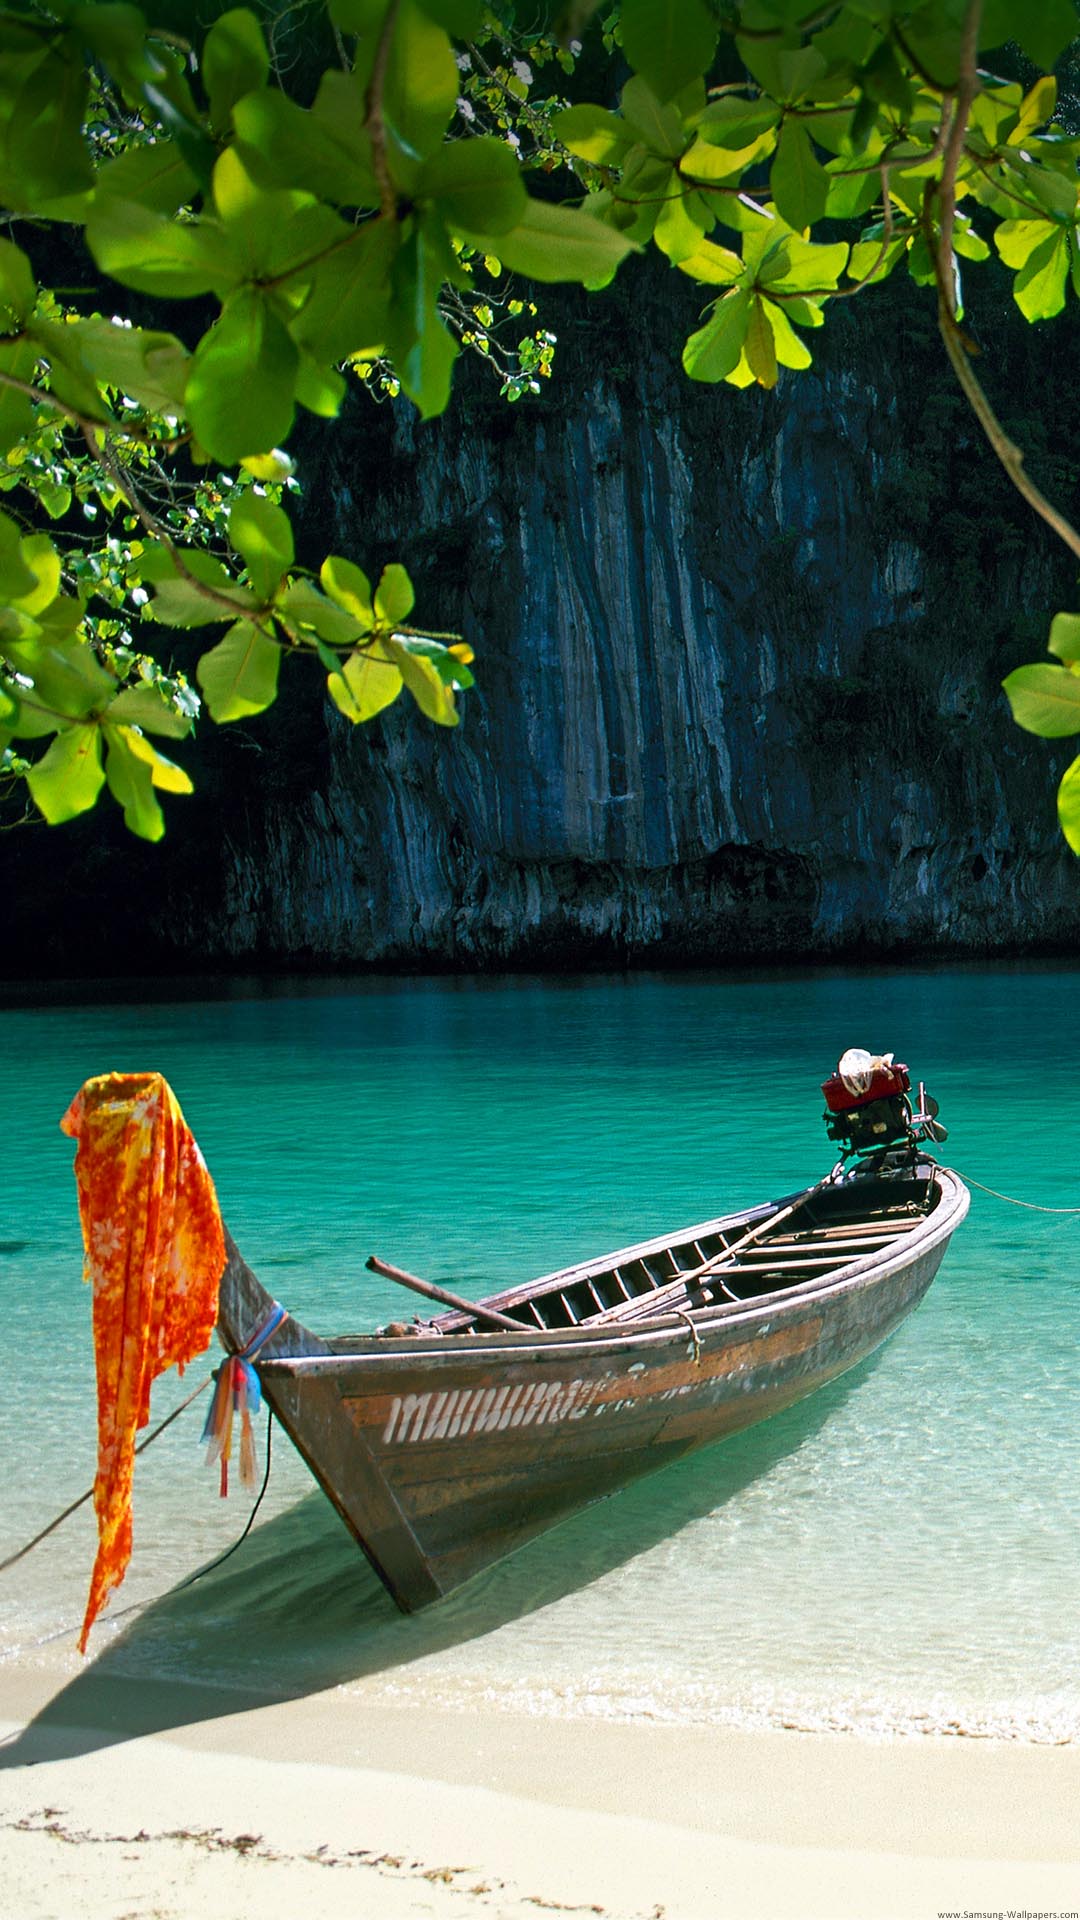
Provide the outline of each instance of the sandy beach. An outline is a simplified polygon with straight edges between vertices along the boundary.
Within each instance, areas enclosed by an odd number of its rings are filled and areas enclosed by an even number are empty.
[[[937,1736],[880,1740],[821,1735],[433,1711],[365,1702],[336,1688],[285,1702],[257,1703],[216,1689],[96,1677],[93,1665],[65,1684],[48,1665],[8,1664],[1,1677],[0,1866],[7,1914],[38,1920],[192,1920],[212,1910],[219,1920],[422,1916],[524,1920],[544,1911],[644,1920],[931,1920],[945,1912],[1066,1914],[1080,1910],[1080,1743],[1054,1747]]]

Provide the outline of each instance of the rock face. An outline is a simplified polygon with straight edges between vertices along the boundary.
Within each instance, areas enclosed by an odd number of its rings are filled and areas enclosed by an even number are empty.
[[[1016,732],[999,685],[1005,671],[1042,653],[1051,613],[1070,603],[1069,564],[1001,476],[943,371],[928,309],[906,298],[862,315],[853,303],[815,337],[815,370],[785,377],[775,395],[693,386],[678,368],[678,346],[699,304],[676,274],[643,269],[600,299],[546,297],[543,317],[560,334],[556,380],[540,400],[509,409],[481,368],[465,368],[449,415],[431,426],[361,398],[310,459],[300,532],[312,557],[341,550],[372,569],[400,557],[418,582],[417,617],[476,645],[478,683],[455,734],[436,730],[402,703],[368,728],[352,729],[295,672],[287,701],[248,729],[203,736],[202,804],[176,803],[162,847],[136,851],[124,835],[79,829],[54,870],[29,880],[13,948],[79,966],[87,938],[71,929],[72,889],[103,902],[100,960],[125,970],[133,937],[154,963],[456,966],[664,964],[911,950],[989,953],[1071,945],[1080,927],[1080,870],[1057,836],[1053,788],[1070,755]],[[1046,436],[1045,341],[998,313],[987,380],[1031,454],[1051,460],[1066,511],[1075,478]],[[1055,405],[1050,431],[1065,448],[1076,427]]]

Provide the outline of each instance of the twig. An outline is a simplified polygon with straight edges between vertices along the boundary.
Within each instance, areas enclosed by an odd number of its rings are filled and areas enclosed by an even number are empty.
[[[1050,502],[1025,471],[1023,451],[1008,437],[970,363],[971,344],[958,323],[952,242],[956,197],[956,183],[972,104],[980,88],[976,62],[982,0],[969,0],[964,19],[960,76],[955,93],[941,179],[936,190],[939,208],[938,229],[935,237],[933,218],[934,182],[928,181],[924,190],[922,220],[924,235],[934,267],[938,298],[938,326],[949,360],[960,386],[1003,469],[1018,492],[1080,560],[1080,533]]]
[[[379,190],[381,213],[388,218],[397,218],[397,193],[389,170],[385,124],[382,115],[382,100],[399,3],[399,0],[391,0],[382,27],[365,101],[366,111],[365,127],[371,142],[373,168]]]

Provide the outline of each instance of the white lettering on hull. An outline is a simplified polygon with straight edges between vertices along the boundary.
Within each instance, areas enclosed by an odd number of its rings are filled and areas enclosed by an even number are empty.
[[[555,1424],[605,1412],[607,1403],[593,1404],[608,1381],[604,1379],[589,1382],[577,1379],[566,1382],[559,1380],[498,1387],[433,1391],[393,1397],[382,1437],[384,1444],[445,1440],[536,1425]],[[633,1399],[616,1403],[619,1409],[635,1405]]]

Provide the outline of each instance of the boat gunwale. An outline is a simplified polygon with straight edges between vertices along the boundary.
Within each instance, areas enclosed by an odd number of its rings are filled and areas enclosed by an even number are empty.
[[[342,1374],[358,1368],[366,1372],[399,1365],[404,1360],[451,1363],[473,1358],[580,1355],[585,1348],[639,1351],[644,1347],[696,1339],[702,1331],[738,1329],[765,1316],[770,1319],[840,1294],[856,1292],[861,1285],[879,1283],[949,1239],[966,1216],[971,1199],[967,1187],[953,1170],[928,1161],[942,1186],[938,1204],[922,1223],[904,1234],[899,1248],[895,1243],[855,1257],[821,1275],[765,1293],[695,1308],[687,1307],[630,1322],[584,1323],[574,1328],[543,1329],[523,1327],[520,1333],[491,1329],[422,1333],[393,1338],[375,1333],[358,1336],[356,1347],[283,1357],[270,1356],[257,1363],[259,1373],[272,1378]],[[812,1189],[801,1189],[791,1196],[655,1240],[593,1262],[559,1270],[530,1284],[529,1292],[538,1292],[550,1279],[573,1285],[573,1278],[645,1251],[778,1211]]]

